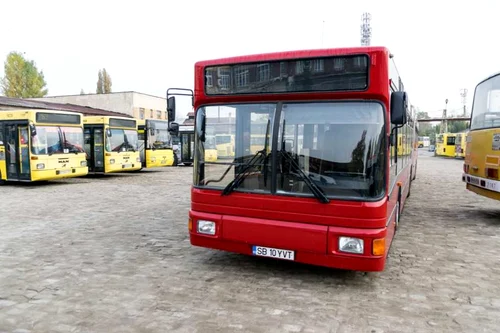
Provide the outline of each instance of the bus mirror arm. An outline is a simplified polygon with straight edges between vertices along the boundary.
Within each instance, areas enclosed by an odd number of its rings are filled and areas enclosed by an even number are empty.
[[[37,132],[36,130],[36,126],[34,124],[30,124],[29,126],[30,128],[30,132],[32,137],[36,136]]]

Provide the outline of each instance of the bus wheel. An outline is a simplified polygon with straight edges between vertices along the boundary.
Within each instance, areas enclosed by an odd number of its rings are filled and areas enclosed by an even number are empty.
[[[177,166],[178,164],[178,158],[176,154],[174,154],[174,159],[173,166]]]
[[[408,189],[407,197],[409,197],[411,192],[411,188],[413,175],[413,167],[410,172],[410,176],[409,180]]]
[[[416,178],[417,168],[418,162],[415,163],[415,168],[413,172],[413,176],[411,180],[415,180]]]
[[[400,214],[400,204],[399,200],[396,204],[395,221],[395,230],[398,230],[399,226]]]

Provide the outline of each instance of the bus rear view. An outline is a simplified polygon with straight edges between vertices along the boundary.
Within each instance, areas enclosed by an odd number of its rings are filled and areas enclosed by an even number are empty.
[[[268,257],[330,267],[367,271],[383,271],[386,258],[407,193],[416,154],[412,154],[416,139],[413,122],[409,114],[407,97],[395,66],[390,68],[391,61],[388,49],[372,47],[289,52],[232,58],[200,62],[195,65],[195,83],[194,106],[196,113],[195,128],[194,182],[189,220],[190,241],[193,245],[251,255]],[[211,162],[203,158],[207,133],[234,135],[234,157]],[[406,137],[400,156],[391,156],[389,141],[395,143],[399,134]]]

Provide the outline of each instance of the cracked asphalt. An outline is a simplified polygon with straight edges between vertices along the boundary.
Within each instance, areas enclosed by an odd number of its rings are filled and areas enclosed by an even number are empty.
[[[462,160],[436,158],[422,150],[419,159],[417,176],[384,272],[368,274],[333,270],[268,259],[250,257],[190,246],[187,231],[187,217],[190,201],[191,168],[176,167],[103,177],[92,177],[57,181],[41,184],[7,185],[0,188],[0,332],[297,332],[500,332],[500,210],[497,202],[467,192],[461,180]]]

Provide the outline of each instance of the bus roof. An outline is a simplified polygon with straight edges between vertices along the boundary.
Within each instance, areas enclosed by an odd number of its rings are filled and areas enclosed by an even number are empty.
[[[321,57],[341,55],[350,55],[377,52],[385,52],[389,54],[388,48],[381,46],[371,46],[367,47],[353,47],[339,48],[319,49],[299,50],[278,52],[258,54],[247,55],[231,57],[200,61],[196,62],[194,66],[203,66],[217,65],[241,63],[265,61],[272,61],[307,58]]]
[[[13,120],[27,119],[31,119],[36,122],[36,114],[39,113],[50,114],[71,115],[80,117],[80,123],[83,116],[84,118],[83,114],[77,112],[65,111],[54,110],[40,109],[13,108],[11,109],[0,109],[0,120],[12,119]],[[75,121],[78,119],[74,119]]]
[[[110,124],[110,121],[115,120],[121,121],[121,125],[116,125],[116,127],[131,127],[129,128],[137,127],[137,119],[125,117],[109,116],[84,116],[83,119],[83,123],[86,124]]]

